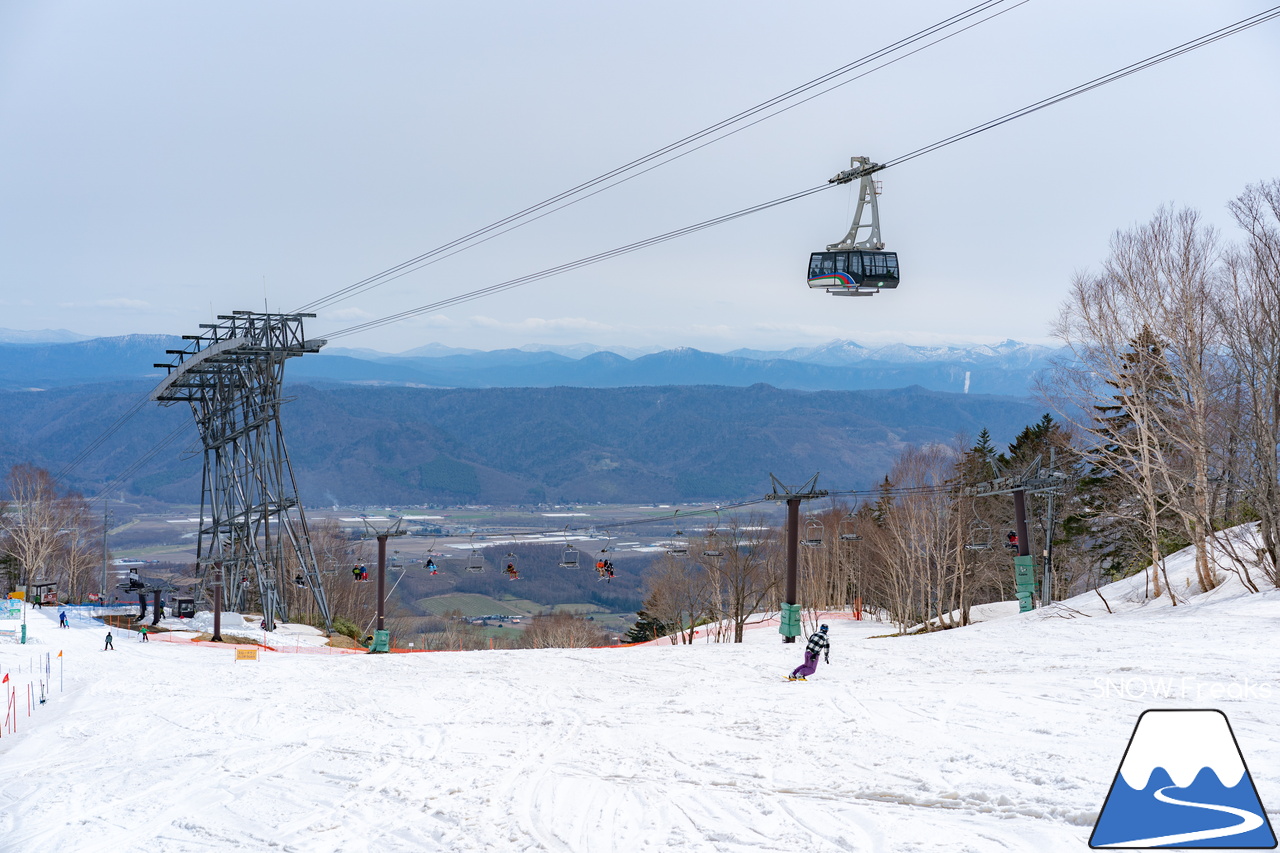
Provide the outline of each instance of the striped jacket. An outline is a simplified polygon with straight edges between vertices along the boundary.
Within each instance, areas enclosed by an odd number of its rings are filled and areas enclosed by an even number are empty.
[[[829,653],[830,644],[826,634],[820,631],[811,635],[806,648],[806,652],[816,656],[820,653]]]

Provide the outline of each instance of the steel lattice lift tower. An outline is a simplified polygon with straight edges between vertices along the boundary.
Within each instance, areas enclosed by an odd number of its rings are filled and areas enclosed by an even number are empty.
[[[276,620],[288,621],[287,605],[280,588],[287,553],[296,567],[293,582],[310,589],[328,631],[332,631],[331,619],[280,422],[284,362],[289,358],[319,351],[325,340],[305,340],[302,320],[315,314],[278,314],[234,310],[230,315],[219,315],[217,324],[200,324],[202,334],[182,336],[189,343],[185,349],[165,351],[174,357],[172,363],[154,365],[168,369],[168,375],[152,392],[149,398],[166,406],[182,402],[190,403],[203,445],[203,471],[197,561],[204,588],[217,605],[239,612],[249,611],[254,587],[267,630],[274,630]]]

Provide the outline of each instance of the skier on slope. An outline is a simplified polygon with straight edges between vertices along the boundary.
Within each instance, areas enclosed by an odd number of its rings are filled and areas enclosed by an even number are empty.
[[[788,676],[788,680],[807,680],[807,676],[813,674],[817,668],[819,654],[823,655],[825,662],[829,664],[829,652],[830,644],[827,636],[828,626],[823,623],[818,631],[810,636],[805,651],[805,662],[797,668]]]

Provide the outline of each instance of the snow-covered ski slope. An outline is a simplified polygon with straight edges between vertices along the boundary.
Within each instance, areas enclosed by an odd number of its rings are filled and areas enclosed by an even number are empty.
[[[781,680],[800,661],[801,645],[783,645],[770,626],[752,630],[745,644],[368,656],[264,654],[259,662],[234,662],[232,650],[153,642],[116,632],[116,651],[102,652],[102,628],[57,629],[53,611],[29,613],[33,645],[0,644],[0,669],[16,673],[35,653],[65,649],[66,689],[51,699],[0,740],[0,850],[121,851],[579,851],[583,853],[749,851],[1083,851],[1140,712],[1148,708],[1220,708],[1229,718],[1265,807],[1280,806],[1280,666],[1275,653],[1280,593],[1244,595],[1236,581],[1177,607],[1139,604],[1141,577],[1103,589],[1115,615],[1092,592],[1058,610],[1013,616],[927,636],[876,639],[889,625],[831,618],[832,662],[803,685]],[[1187,593],[1190,558],[1171,558],[1169,573],[1180,593]]]

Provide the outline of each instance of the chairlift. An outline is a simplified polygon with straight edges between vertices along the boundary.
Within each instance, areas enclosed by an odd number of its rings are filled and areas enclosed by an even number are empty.
[[[580,567],[579,561],[580,557],[579,551],[573,547],[569,542],[567,532],[568,528],[566,527],[564,532],[565,546],[560,563],[560,567],[570,569],[576,569]]]
[[[811,517],[806,521],[804,535],[800,542],[801,545],[812,548],[820,547],[823,543],[823,526],[820,520]]]
[[[711,530],[707,538],[705,547],[702,553],[703,557],[715,560],[722,559],[725,555],[723,550],[720,545],[718,534],[715,532],[718,527]]]
[[[482,553],[474,546],[474,533],[472,533],[470,542],[471,548],[465,568],[466,572],[478,573],[483,572],[485,565]]]
[[[505,562],[504,571],[508,576],[509,580],[519,580],[520,578],[518,567],[518,559],[514,552],[508,552],[505,557]]]
[[[965,550],[988,550],[991,546],[991,526],[980,519],[976,519],[969,524],[968,537],[965,546]]]
[[[688,553],[688,541],[682,530],[675,530],[675,537],[671,540],[667,549],[667,553],[672,556],[686,556]]]
[[[598,576],[598,580],[603,580],[609,583],[616,575],[615,568],[612,562],[605,556],[601,556],[596,562],[595,567]]]
[[[716,509],[716,522],[714,527],[710,531],[707,537],[706,547],[702,553],[702,557],[716,560],[724,558],[724,552],[720,547],[718,534],[720,518],[719,506]]]
[[[838,533],[838,540],[844,542],[852,542],[861,541],[862,537],[855,531],[855,522],[851,514],[841,520]]]

